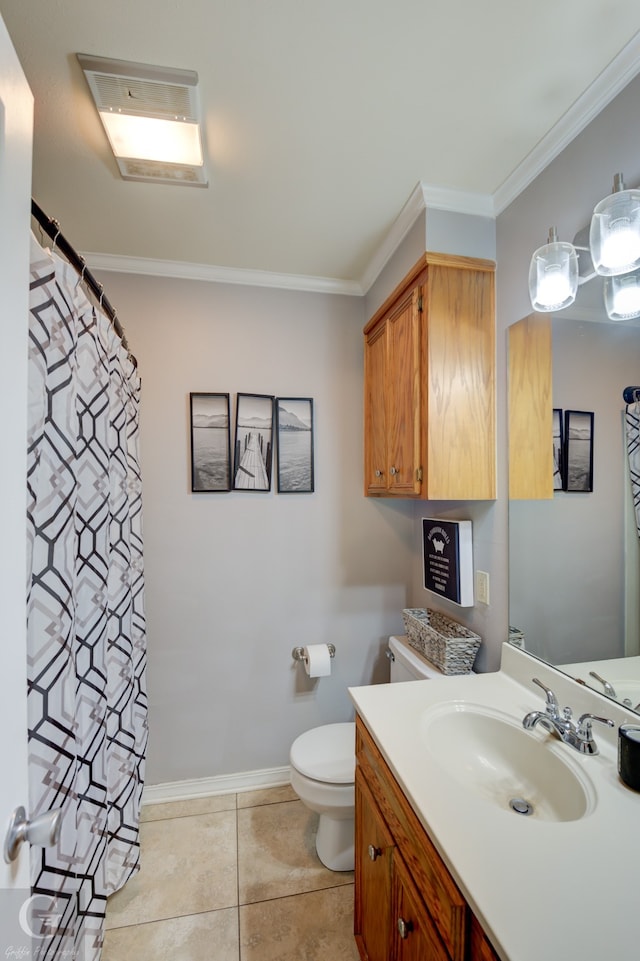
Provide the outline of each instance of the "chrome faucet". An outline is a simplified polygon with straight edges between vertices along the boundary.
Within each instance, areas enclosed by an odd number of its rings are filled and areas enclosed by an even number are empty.
[[[615,721],[589,713],[581,714],[576,725],[572,719],[572,711],[570,707],[565,707],[561,714],[556,694],[537,678],[532,678],[533,682],[544,690],[546,697],[545,711],[531,711],[523,718],[523,727],[529,731],[540,724],[565,743],[580,753],[590,755],[598,754],[599,750],[592,734],[592,721],[596,720],[610,727],[615,726]]]
[[[590,671],[588,675],[592,677],[603,685],[604,693],[608,696],[617,699],[617,695],[615,690],[611,683],[601,676],[594,671]]]

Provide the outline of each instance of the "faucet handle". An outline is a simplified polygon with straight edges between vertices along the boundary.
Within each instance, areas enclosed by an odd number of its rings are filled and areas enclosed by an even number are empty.
[[[536,677],[532,678],[533,683],[537,684],[545,692],[546,698],[546,712],[553,717],[559,717],[560,710],[558,701],[555,693]]]
[[[609,727],[615,727],[615,722],[611,719],[609,719],[589,713],[585,713],[580,716],[578,721],[577,732],[579,737],[584,740],[590,740],[592,733],[592,721],[597,721],[606,725]]]

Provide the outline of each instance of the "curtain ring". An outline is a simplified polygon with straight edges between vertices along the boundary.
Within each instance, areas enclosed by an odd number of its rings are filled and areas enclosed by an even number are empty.
[[[52,253],[56,252],[55,251],[57,239],[61,232],[60,225],[58,221],[52,219],[52,223],[57,229],[56,233],[53,239]]]
[[[86,269],[86,262],[84,258],[79,254],[79,258],[82,264],[82,268],[76,287],[80,286],[84,281]]]
[[[104,293],[104,289],[103,285],[99,281],[98,284],[100,288],[99,306],[101,310],[102,309]]]

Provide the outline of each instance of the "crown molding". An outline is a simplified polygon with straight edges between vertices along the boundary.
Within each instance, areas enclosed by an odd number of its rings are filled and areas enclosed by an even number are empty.
[[[640,71],[640,30],[543,138],[493,195],[494,207],[496,216],[508,207],[526,188],[582,131]]]
[[[184,262],[177,262],[99,253],[85,252],[83,256],[91,270],[134,274],[148,276],[262,287],[349,296],[362,296],[363,290],[358,282],[338,279],[310,276],[281,274],[267,271],[230,268]]]
[[[382,243],[371,259],[364,272],[360,281],[360,286],[363,294],[366,294],[377,278],[388,261],[398,248],[418,218],[425,208],[425,204],[422,184],[418,183],[405,203],[402,209],[389,230]]]
[[[364,294],[369,290],[417,220],[426,209],[437,209],[480,216],[495,217],[493,199],[491,195],[453,189],[419,182],[414,189],[389,231],[384,240],[372,258],[364,272],[360,281],[360,286]]]

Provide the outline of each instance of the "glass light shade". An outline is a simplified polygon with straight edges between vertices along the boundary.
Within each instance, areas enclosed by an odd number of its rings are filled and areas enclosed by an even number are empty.
[[[534,252],[529,269],[529,288],[531,303],[535,311],[546,312],[561,310],[574,302],[578,286],[578,262],[576,250],[571,243],[555,241],[545,245]]]
[[[630,273],[618,276],[606,277],[604,284],[604,299],[607,316],[612,320],[620,321],[640,317],[640,270]]]
[[[626,273],[640,267],[640,190],[620,190],[605,198],[595,207],[590,228],[590,244],[591,254],[596,272],[601,275],[612,276]]]
[[[100,116],[104,125],[114,154],[121,158],[145,160],[194,166],[203,166],[203,156],[198,123],[177,121],[111,112],[100,111]]]

